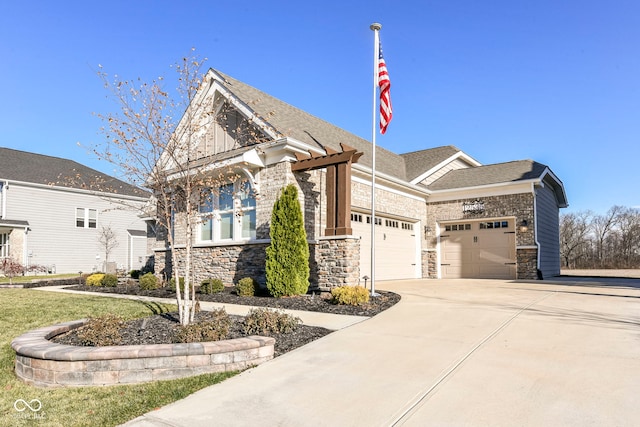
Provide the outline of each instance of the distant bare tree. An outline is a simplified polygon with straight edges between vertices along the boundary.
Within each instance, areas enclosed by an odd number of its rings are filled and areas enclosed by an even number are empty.
[[[591,212],[580,212],[575,214],[573,213],[562,215],[560,219],[560,252],[564,262],[564,266],[568,268],[575,266],[575,261],[586,254],[584,251],[588,241],[587,237],[590,231],[590,226],[589,221],[591,216]]]
[[[623,207],[615,205],[607,211],[607,213],[603,215],[596,215],[591,219],[591,224],[596,244],[596,251],[595,255],[597,264],[593,267],[604,267],[607,261],[607,257],[605,251],[605,244],[606,240],[614,230],[620,213],[623,209]]]
[[[99,242],[104,250],[105,254],[105,262],[109,262],[111,252],[119,245],[116,234],[110,225],[106,227],[102,226],[99,236]]]
[[[561,254],[565,268],[640,268],[640,209],[615,205],[603,215],[594,215],[588,211],[560,215],[560,230]]]

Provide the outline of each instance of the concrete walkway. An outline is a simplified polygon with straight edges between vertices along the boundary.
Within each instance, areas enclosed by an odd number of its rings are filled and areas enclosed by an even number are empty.
[[[304,325],[323,327],[332,330],[339,330],[350,326],[368,319],[368,317],[347,315],[337,315],[324,313],[293,310],[279,310],[294,316],[300,318]],[[149,302],[172,304],[176,303],[175,298],[161,298],[110,293],[89,292],[66,289],[67,286],[49,286],[45,287],[30,288],[36,290],[55,292],[70,293],[102,297],[107,297]],[[224,308],[228,314],[244,316],[254,307],[248,306],[200,301],[201,310],[210,311],[217,309]]]
[[[376,317],[341,330],[230,379],[127,423],[128,427],[165,426],[393,426],[514,426],[637,426],[640,403],[640,291],[638,287],[574,282],[517,282],[486,280],[413,280],[396,282],[380,282],[377,288],[392,290],[403,295],[400,303]]]

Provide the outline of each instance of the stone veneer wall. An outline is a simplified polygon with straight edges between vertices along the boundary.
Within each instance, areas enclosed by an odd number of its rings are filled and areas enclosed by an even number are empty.
[[[437,254],[435,250],[422,250],[422,278],[437,278]]]
[[[524,280],[534,280],[538,279],[537,268],[537,248],[518,248],[516,256],[517,258],[517,278]]]
[[[428,248],[435,249],[437,244],[436,226],[439,221],[454,220],[479,220],[492,218],[515,217],[516,223],[516,247],[517,279],[537,279],[537,250],[535,246],[534,196],[530,193],[522,193],[507,195],[483,197],[478,198],[484,202],[485,211],[481,213],[463,214],[463,202],[473,202],[476,198],[454,200],[441,202],[428,203],[428,216],[427,225],[432,230],[431,237],[427,242]],[[521,231],[519,225],[523,220],[527,221],[528,227],[527,231]],[[427,266],[430,277],[436,277],[436,269],[431,269]]]
[[[29,384],[42,387],[83,386],[99,386],[137,383],[180,378],[203,374],[239,370],[260,364],[273,358],[275,338],[255,336],[222,341],[194,343],[93,347],[79,347],[53,343],[48,339],[86,324],[85,319],[60,324],[31,331],[24,334],[12,341],[11,346],[16,352],[15,372],[20,379]]]
[[[338,236],[334,238],[323,238],[310,246],[311,260],[310,264],[312,273],[310,279],[313,288],[317,288],[322,291],[327,291],[334,287],[345,286],[354,286],[359,284],[360,243],[360,239],[349,237],[342,237]]]
[[[218,278],[226,285],[231,285],[245,277],[251,277],[257,280],[262,287],[266,287],[265,268],[265,261],[267,241],[242,244],[194,247],[192,259],[195,283],[199,284],[202,280],[210,278]],[[360,239],[344,236],[323,238],[309,243],[310,254],[310,290],[329,290],[334,287],[346,285],[358,285],[358,279],[360,256]],[[156,252],[156,275],[161,277],[166,264],[166,259],[170,257],[170,251]],[[184,248],[178,248],[179,268],[184,271],[183,264]]]

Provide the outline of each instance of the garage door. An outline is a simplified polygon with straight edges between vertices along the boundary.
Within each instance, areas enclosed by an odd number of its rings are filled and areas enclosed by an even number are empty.
[[[414,222],[405,221],[376,215],[376,225],[375,229],[376,241],[376,280],[384,280],[414,278],[420,277],[419,252],[417,246],[418,241],[414,230],[416,226]],[[371,276],[371,216],[363,213],[352,213],[352,220],[353,234],[361,238],[360,255],[360,277]]]
[[[516,279],[515,221],[511,219],[498,219],[500,220],[470,222],[440,223],[440,230],[441,278],[481,278]]]

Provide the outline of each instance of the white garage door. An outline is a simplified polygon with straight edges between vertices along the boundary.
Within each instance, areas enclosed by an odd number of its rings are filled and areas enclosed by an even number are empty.
[[[516,279],[515,222],[512,218],[487,221],[461,221],[454,223],[440,223],[440,230],[441,277],[446,278],[479,278]]]
[[[398,220],[381,216],[376,216],[377,225],[375,229],[376,241],[376,280],[383,280],[416,278],[420,277],[419,251],[417,246],[418,242],[415,229],[417,223]],[[361,238],[360,253],[360,278],[371,275],[371,216],[363,213],[352,213],[352,220],[353,234]]]

